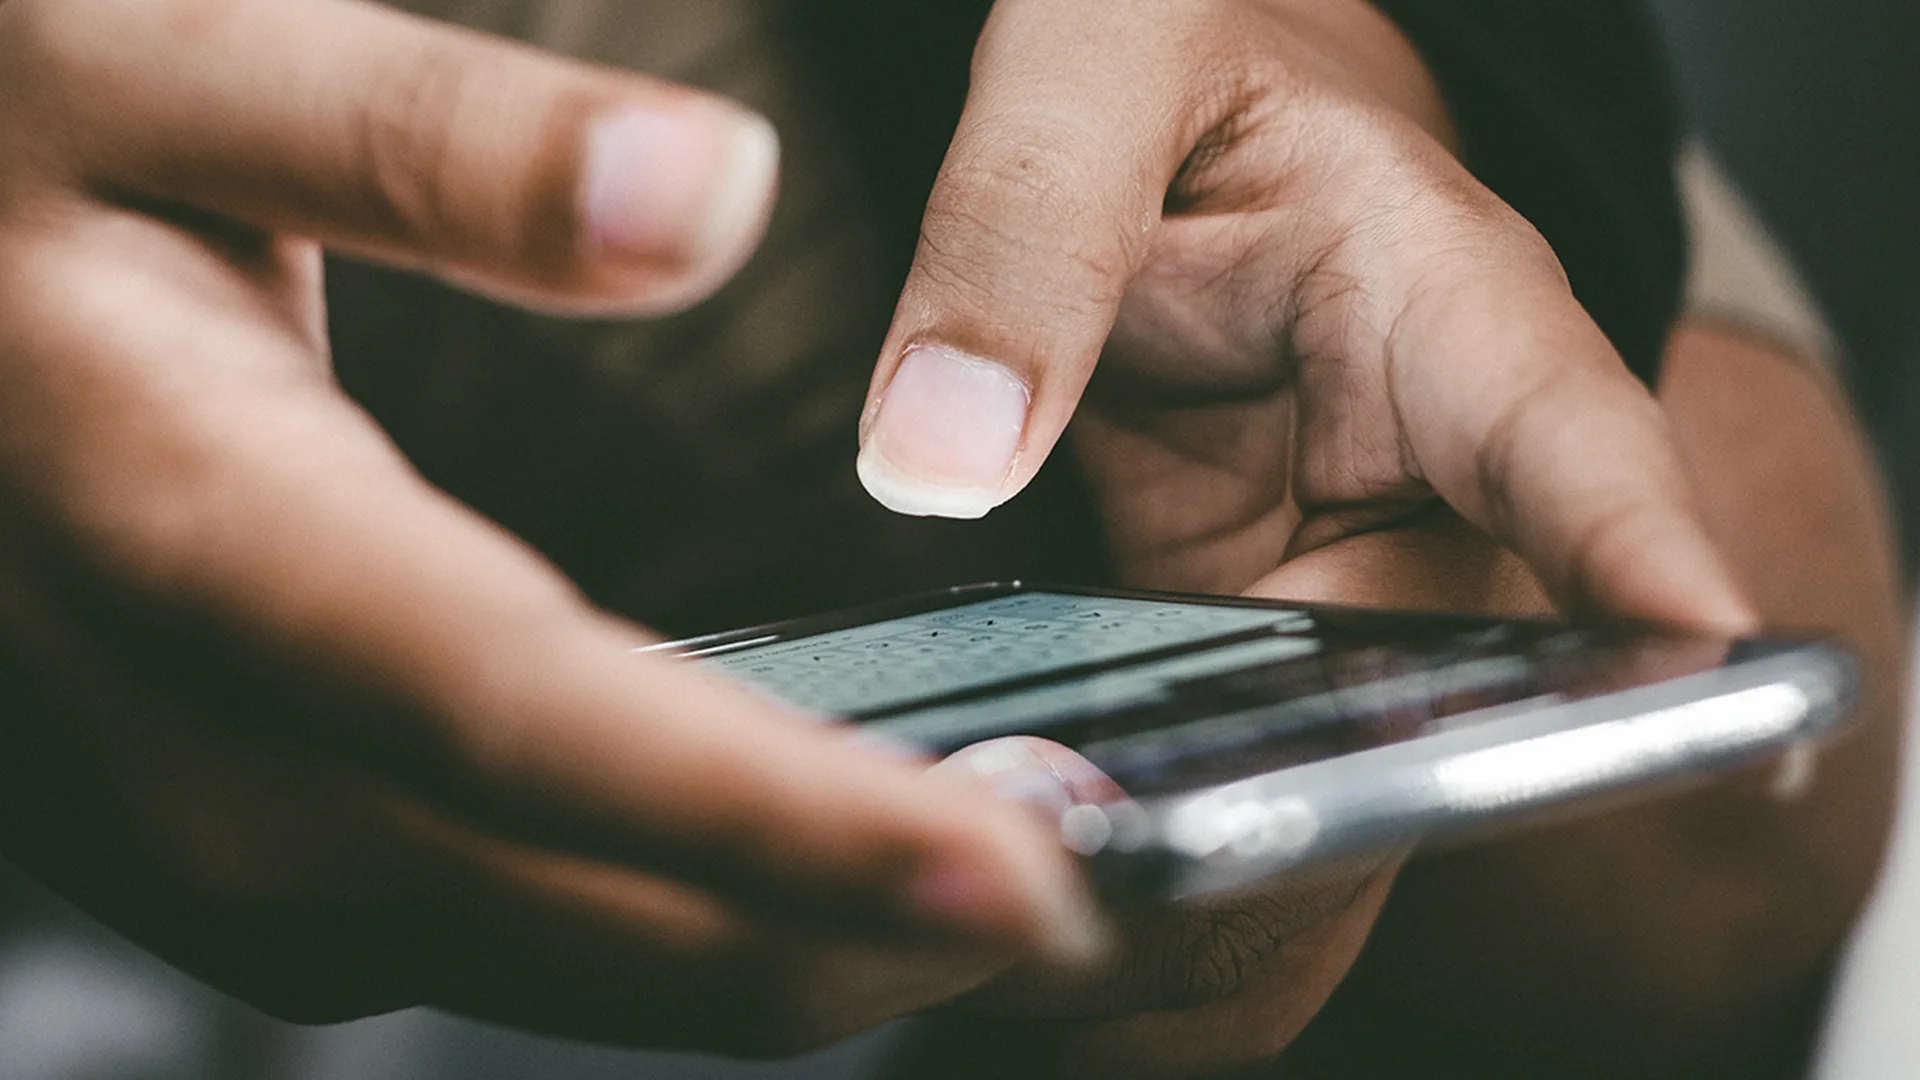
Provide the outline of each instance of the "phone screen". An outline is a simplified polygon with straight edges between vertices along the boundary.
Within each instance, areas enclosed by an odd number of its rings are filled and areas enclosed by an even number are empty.
[[[937,754],[997,736],[1033,733],[1078,750],[1136,796],[1215,783],[1494,718],[1512,706],[1586,696],[1703,670],[1729,659],[1727,643],[1614,635],[1546,623],[1202,602],[1047,590],[1016,590],[857,623],[730,644],[701,660],[793,706],[856,721],[880,735]]]

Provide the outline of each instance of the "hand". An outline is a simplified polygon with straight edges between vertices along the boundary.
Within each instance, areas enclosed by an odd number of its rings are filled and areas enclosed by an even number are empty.
[[[1807,1012],[1831,977],[1831,964],[1874,885],[1896,801],[1910,640],[1893,536],[1870,450],[1830,377],[1808,358],[1794,356],[1714,315],[1681,324],[1663,362],[1660,392],[1684,465],[1698,486],[1705,523],[1768,624],[1831,635],[1860,659],[1861,697],[1844,734],[1807,755],[1736,771],[1708,786],[1421,858],[1401,875],[1364,959],[1285,1060],[1288,1077],[1752,1077],[1774,1073],[1806,1054]],[[1379,1038],[1388,1016],[1396,1037]]]
[[[494,294],[568,310],[661,311],[691,303],[726,277],[754,243],[771,198],[777,148],[765,123],[701,94],[577,65],[343,0],[9,0],[0,19],[0,852],[124,933],[228,991],[289,1018],[326,1021],[423,1001],[518,1025],[614,1041],[763,1052],[813,1043],[969,988],[1029,954],[1082,955],[1092,921],[1059,847],[1015,810],[847,745],[839,736],[682,664],[629,652],[647,636],[589,608],[541,559],[426,485],[330,380],[321,288],[321,245],[424,268]]]
[[[1863,660],[1863,698],[1850,736],[1824,747],[1808,785],[1784,802],[1774,764],[1743,770],[1705,788],[1418,860],[1395,877],[1382,924],[1373,888],[1302,921],[1298,884],[1284,878],[1235,903],[1211,931],[1169,936],[1123,922],[1104,1002],[1087,986],[1017,970],[965,1001],[980,1014],[942,1015],[910,1050],[895,1076],[1174,1077],[1261,1074],[1283,1052],[1280,1075],[1749,1075],[1781,1060],[1807,1000],[1872,887],[1895,791],[1906,649],[1891,538],[1868,453],[1832,386],[1799,363],[1712,326],[1683,328],[1666,362],[1662,393],[1690,474],[1702,478],[1707,523],[1771,621],[1832,632]],[[1547,603],[1527,567],[1470,526],[1439,509],[1415,521],[1343,539],[1295,559],[1255,586],[1262,596],[1395,607],[1537,615]],[[1159,988],[1159,1000],[1112,996],[1145,983]],[[1055,761],[1077,789],[1111,796]],[[1370,932],[1375,938],[1353,979],[1346,972]],[[1688,651],[1658,659],[1690,666],[1709,658]],[[1209,994],[1223,969],[1236,974],[1227,994]],[[996,784],[1032,801],[1034,783]],[[1190,932],[1209,926],[1203,908],[1185,922]],[[1526,1037],[1486,1041],[1488,1026]],[[1337,985],[1341,993],[1328,1015],[1319,1011]],[[1156,925],[1180,927],[1176,910]]]
[[[1000,0],[977,47],[971,95],[927,212],[920,249],[877,368],[863,429],[862,478],[881,501],[907,512],[976,516],[1022,489],[1074,419],[1074,448],[1100,499],[1119,571],[1131,582],[1223,591],[1241,590],[1287,558],[1427,512],[1440,500],[1522,556],[1560,604],[1720,630],[1750,626],[1751,614],[1701,529],[1659,411],[1573,297],[1552,251],[1522,219],[1474,181],[1449,150],[1449,119],[1429,76],[1399,32],[1364,0]]]
[[[1346,976],[1367,940],[1402,866],[1404,851],[1304,868],[1243,891],[1189,900],[1118,919],[1115,947],[1104,964],[1065,975],[1030,966],[1008,973],[917,1028],[891,1074],[923,1080],[985,1076],[1016,1078],[1097,1077],[1109,1080],[1263,1074],[1308,1026]],[[1484,535],[1441,510],[1416,522],[1343,540],[1296,559],[1255,586],[1255,594],[1304,602],[1325,601],[1515,615],[1537,613],[1541,599],[1531,577],[1515,557],[1492,546]],[[938,769],[975,777],[1054,822],[1074,802],[1108,803],[1122,794],[1110,781],[1065,748],[1035,740],[1002,740],[961,751]]]
[[[999,0],[976,51],[971,95],[926,214],[922,242],[877,368],[862,428],[861,477],[879,501],[904,512],[976,517],[1021,490],[1066,431],[1100,502],[1117,570],[1131,584],[1468,610],[1537,610],[1548,602],[1726,631],[1749,627],[1752,616],[1703,531],[1659,410],[1578,304],[1545,241],[1459,165],[1444,104],[1416,54],[1387,19],[1365,2]],[[1307,910],[1286,881],[1227,912],[1177,912],[1125,925],[1111,966],[1072,982],[1021,971],[966,1002],[1045,1019],[944,1022],[908,1071],[940,1061],[956,1076],[981,1063],[965,1046],[1037,1075],[1199,1076],[1271,1061],[1327,999],[1364,941],[1393,874],[1350,873],[1333,903]],[[1226,993],[1213,991],[1224,957],[1239,975]]]

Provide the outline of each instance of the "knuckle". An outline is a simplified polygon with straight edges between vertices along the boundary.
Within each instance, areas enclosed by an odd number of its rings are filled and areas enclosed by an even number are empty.
[[[1147,241],[1148,231],[1125,207],[1099,194],[1110,186],[1077,162],[1085,158],[1069,141],[1041,135],[987,146],[960,147],[944,172],[923,224],[922,243],[936,257],[947,286],[984,294],[983,301],[999,293],[1006,270],[1043,263],[1053,271],[1046,279],[1022,283],[1024,288],[1038,289],[1040,303],[1062,305],[1078,311],[1115,304]]]
[[[453,187],[458,181],[454,157],[456,126],[475,87],[465,67],[443,51],[425,48],[407,62],[388,69],[373,87],[358,118],[358,143],[374,210],[405,243],[441,234],[451,215]]]
[[[1570,365],[1552,365],[1534,373],[1530,380],[1519,386],[1496,410],[1476,446],[1473,462],[1475,485],[1484,501],[1490,532],[1505,541],[1517,536],[1524,523],[1520,519],[1517,503],[1523,470],[1532,464],[1544,423],[1553,423],[1556,416],[1565,416],[1550,406],[1553,400],[1569,393],[1578,372]]]
[[[1568,595],[1587,597],[1605,594],[1605,583],[1634,576],[1643,562],[1641,555],[1650,539],[1659,535],[1656,523],[1660,516],[1658,509],[1645,500],[1626,500],[1614,506],[1599,508],[1573,534],[1563,580],[1553,583],[1565,589]]]
[[[1048,216],[1073,216],[1084,211],[1081,178],[1066,163],[1072,151],[1072,139],[1051,134],[1043,128],[1011,140],[978,140],[958,150],[952,172],[972,191],[975,201],[998,208],[1017,208]]]
[[[1546,245],[1527,220],[1490,190],[1444,147],[1416,125],[1376,104],[1304,93],[1287,105],[1299,144],[1321,148],[1308,163],[1307,172],[1327,211],[1324,218],[1340,235],[1381,245],[1394,245],[1410,254],[1474,251],[1508,257],[1540,254]]]
[[[440,41],[421,45],[375,80],[357,117],[356,151],[375,228],[402,245],[463,262],[508,262],[543,285],[576,285],[585,266],[575,208],[578,137],[598,99],[591,91],[558,88],[506,48]]]
[[[1472,238],[1472,251],[1483,267],[1499,267],[1533,281],[1549,283],[1562,290],[1570,291],[1570,286],[1558,254],[1546,236],[1527,218],[1491,191],[1475,183],[1458,193],[1451,208],[1450,218],[1460,233]]]
[[[1438,243],[1435,264],[1463,272],[1464,280],[1472,280],[1497,271],[1504,276],[1550,284],[1563,290],[1570,289],[1558,255],[1544,235],[1522,214],[1477,181],[1467,178],[1454,182],[1443,181],[1435,185],[1424,209]]]

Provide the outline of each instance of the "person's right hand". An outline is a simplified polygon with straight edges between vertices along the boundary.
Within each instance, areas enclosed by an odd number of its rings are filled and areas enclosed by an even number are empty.
[[[535,555],[427,485],[331,381],[321,291],[322,245],[423,268],[496,295],[568,310],[661,311],[692,302],[726,277],[753,245],[771,197],[776,142],[764,123],[708,96],[548,57],[348,0],[8,0],[0,5],[0,852],[115,928],[222,988],[286,1017],[327,1021],[423,1001],[527,1027],[624,1042],[766,1052],[811,1043],[960,992],[1033,952],[1072,957],[1094,949],[1094,923],[1065,856],[1018,808],[851,746],[837,734],[674,662],[630,653],[643,634],[590,608]]]

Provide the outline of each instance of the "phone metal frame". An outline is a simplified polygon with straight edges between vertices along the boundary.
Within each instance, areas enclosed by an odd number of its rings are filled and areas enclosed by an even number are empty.
[[[1844,651],[1812,641],[1804,647],[1694,675],[1558,704],[1505,706],[1508,716],[1186,792],[1081,812],[1078,820],[1063,822],[1069,844],[1095,860],[1101,877],[1136,882],[1119,891],[1177,897],[1241,887],[1306,863],[1431,837],[1469,832],[1535,812],[1659,781],[1685,782],[1751,762],[1786,746],[1823,737],[1845,714],[1856,690],[1856,668]]]
[[[1767,639],[1775,650],[1670,680],[1558,703],[1520,702],[1462,715],[1475,721],[1409,739],[1180,793],[1070,811],[1062,820],[1063,842],[1088,859],[1103,891],[1116,896],[1175,898],[1241,887],[1304,864],[1495,824],[1537,811],[1659,781],[1684,782],[1757,760],[1772,751],[1824,737],[1844,718],[1858,691],[1858,667],[1843,648],[1815,639]],[[1026,592],[1040,592],[1301,611],[1317,616],[1415,618],[1433,627],[1552,621],[1440,615],[1239,598],[1014,582],[962,586],[903,597],[864,607],[646,647],[694,659]]]

